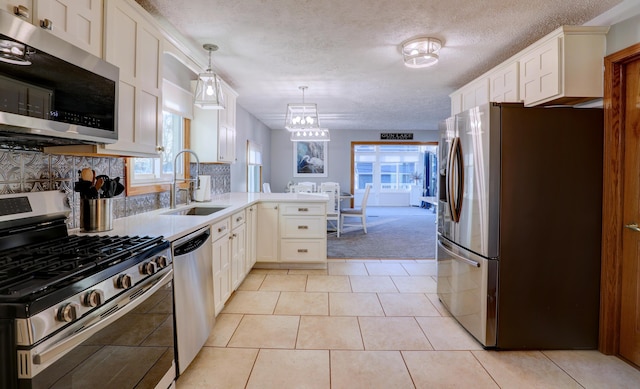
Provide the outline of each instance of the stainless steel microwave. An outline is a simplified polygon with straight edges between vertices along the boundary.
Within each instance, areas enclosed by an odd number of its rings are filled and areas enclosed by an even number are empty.
[[[0,11],[0,146],[26,145],[36,147],[71,144],[113,143],[117,140],[118,90],[119,68],[39,28],[4,11]]]

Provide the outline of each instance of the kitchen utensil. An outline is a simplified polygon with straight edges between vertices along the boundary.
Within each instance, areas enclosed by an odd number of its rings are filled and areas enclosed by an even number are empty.
[[[114,192],[114,196],[118,196],[120,194],[125,190],[125,186],[124,185],[120,183],[120,177],[116,177],[114,180],[116,183],[116,188]]]
[[[83,168],[81,172],[81,179],[85,181],[92,182],[93,182],[94,175],[94,171],[92,169],[88,168]]]
[[[104,179],[100,178],[97,178],[96,180],[95,187],[96,191],[98,191],[99,192],[102,187],[104,183]]]

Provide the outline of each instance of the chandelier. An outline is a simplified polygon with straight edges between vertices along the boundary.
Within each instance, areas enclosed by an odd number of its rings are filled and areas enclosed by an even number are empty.
[[[290,131],[307,130],[319,130],[320,128],[318,117],[317,104],[304,103],[304,96],[305,90],[309,87],[305,86],[300,86],[299,89],[302,90],[302,103],[296,103],[288,104],[285,119],[285,128]]]
[[[310,130],[298,130],[290,132],[290,140],[295,142],[296,141],[330,141],[330,134],[328,129],[317,129],[313,130],[309,129]]]
[[[442,46],[441,41],[435,38],[426,37],[428,38],[419,38],[408,41],[402,44],[402,52],[405,65],[411,68],[421,68],[435,65],[439,59],[438,52]]]
[[[203,48],[209,52],[208,67],[205,72],[199,74],[195,94],[195,106],[204,109],[225,109],[224,97],[221,88],[221,82],[218,76],[212,71],[211,62],[211,52],[218,50],[218,46],[211,44],[204,44]]]

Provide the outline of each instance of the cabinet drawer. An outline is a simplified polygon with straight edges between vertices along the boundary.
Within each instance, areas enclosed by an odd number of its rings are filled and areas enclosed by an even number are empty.
[[[283,239],[281,243],[280,262],[322,262],[326,261],[326,240],[322,239]]]
[[[286,216],[281,219],[282,221],[280,229],[282,239],[283,238],[321,238],[326,236],[326,220],[324,217],[312,216],[307,217],[303,216]]]
[[[324,215],[326,211],[326,203],[284,203],[280,205],[280,215]]]
[[[244,210],[234,213],[231,217],[231,229],[234,229],[239,226],[245,223],[246,216],[245,215],[245,210],[243,209]]]
[[[224,236],[228,234],[230,230],[230,218],[226,218],[222,220],[215,223],[211,225],[212,241],[215,241]]]

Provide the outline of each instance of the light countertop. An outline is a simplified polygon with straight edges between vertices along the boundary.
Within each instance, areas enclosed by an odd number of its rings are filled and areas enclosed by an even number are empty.
[[[306,193],[252,193],[236,192],[213,196],[211,201],[205,202],[193,202],[189,205],[179,204],[175,210],[194,207],[224,207],[225,209],[210,215],[164,215],[175,209],[164,208],[123,218],[113,220],[113,230],[97,233],[83,233],[79,229],[69,230],[70,234],[94,235],[161,236],[170,241],[175,240],[202,227],[207,226],[253,204],[261,202],[326,202],[328,197],[324,194]]]

